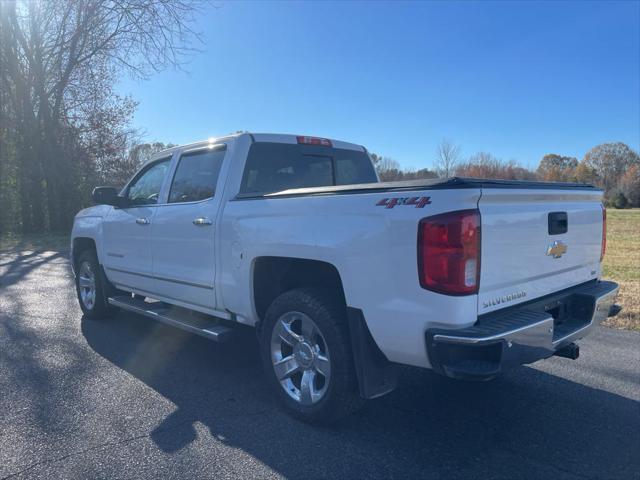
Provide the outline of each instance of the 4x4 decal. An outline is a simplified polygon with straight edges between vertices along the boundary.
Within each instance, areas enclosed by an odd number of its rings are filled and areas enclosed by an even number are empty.
[[[394,208],[397,205],[413,205],[417,208],[424,208],[424,206],[431,203],[430,197],[407,197],[384,198],[377,202],[375,206],[383,206],[388,209]]]

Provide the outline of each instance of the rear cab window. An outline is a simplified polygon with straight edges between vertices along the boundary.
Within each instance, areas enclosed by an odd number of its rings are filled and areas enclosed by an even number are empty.
[[[326,146],[264,142],[252,143],[247,159],[240,189],[240,194],[264,194],[298,188],[369,183],[374,183],[378,181],[374,168],[367,154],[363,151],[335,148]]]

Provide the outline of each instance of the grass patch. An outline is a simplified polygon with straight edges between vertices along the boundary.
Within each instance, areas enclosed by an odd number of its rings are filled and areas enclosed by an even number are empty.
[[[640,331],[640,209],[617,210],[613,209],[607,209],[607,249],[604,261],[603,270],[604,278],[618,282],[621,288],[617,301],[623,308],[622,312],[617,316],[606,321],[605,325],[613,327]]]
[[[64,251],[69,249],[70,241],[70,234],[54,233],[50,234],[0,234],[0,252],[33,251]]]

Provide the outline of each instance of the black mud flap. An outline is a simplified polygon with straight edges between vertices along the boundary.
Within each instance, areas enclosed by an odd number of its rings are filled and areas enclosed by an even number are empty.
[[[366,399],[375,398],[391,392],[397,387],[397,366],[388,360],[376,344],[368,328],[361,310],[356,308],[347,307],[347,312],[356,372],[361,396]]]

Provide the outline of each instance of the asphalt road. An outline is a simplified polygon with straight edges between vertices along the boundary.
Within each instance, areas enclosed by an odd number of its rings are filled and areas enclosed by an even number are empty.
[[[640,478],[640,334],[602,328],[581,343],[581,358],[576,361],[554,358],[512,372],[493,382],[478,384],[457,383],[418,369],[403,369],[400,389],[387,396],[369,402],[361,412],[334,428],[313,428],[283,415],[263,383],[254,336],[247,330],[225,346],[123,312],[107,323],[83,319],[77,303],[65,254],[46,253],[0,254],[0,478],[283,478],[506,478],[599,478]]]

